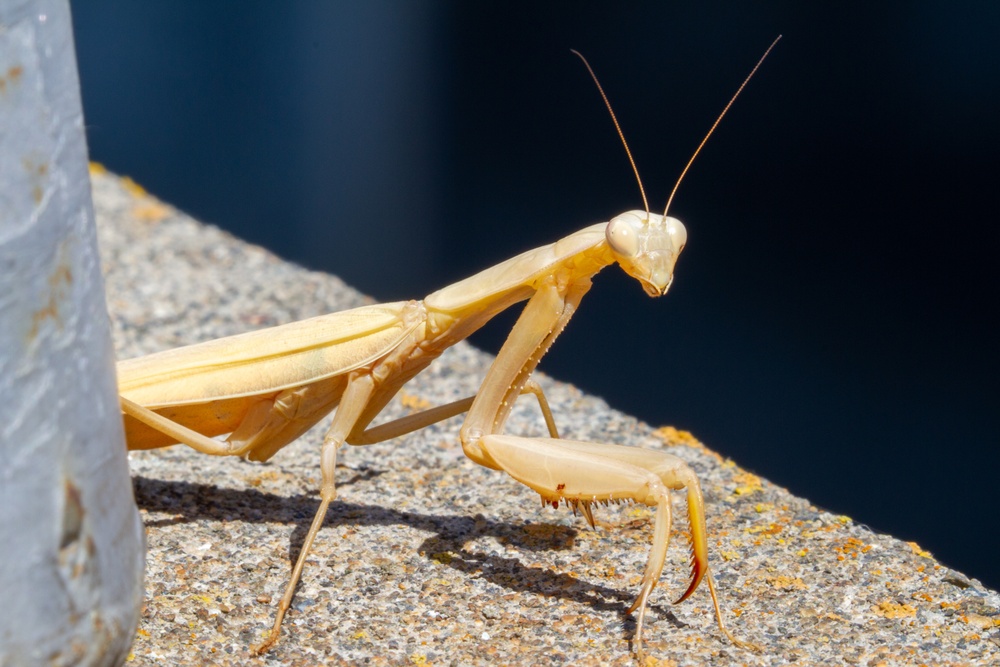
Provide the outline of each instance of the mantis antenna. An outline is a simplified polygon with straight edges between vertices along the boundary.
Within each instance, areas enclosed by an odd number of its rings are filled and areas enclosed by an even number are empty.
[[[574,49],[570,51],[580,58],[588,71],[597,87],[608,110],[625,150],[637,180],[647,216],[650,212],[647,199],[638,169],[619,123],[608,98],[603,89],[596,75],[586,59],[582,54]]]
[[[684,167],[673,188],[668,198],[663,215],[666,217],[673,199],[681,182],[687,173],[690,167],[724,116],[774,47],[783,36],[779,35],[770,45],[744,80],[714,122]],[[646,213],[649,214],[649,207],[644,188],[631,152],[609,101],[592,68],[582,54],[575,50],[570,50],[582,60],[595,83],[610,114],[636,176]]]

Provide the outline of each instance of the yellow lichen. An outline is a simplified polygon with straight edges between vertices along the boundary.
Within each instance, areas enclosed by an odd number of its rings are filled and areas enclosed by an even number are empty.
[[[851,537],[844,540],[834,547],[834,551],[838,553],[837,560],[842,561],[847,558],[856,559],[859,553],[866,553],[872,548],[871,545],[867,545],[859,539]]]
[[[664,426],[657,429],[653,432],[653,436],[659,439],[667,446],[684,446],[696,449],[720,462],[724,461],[722,456],[708,448],[688,431],[678,429],[672,426]]]
[[[768,577],[764,580],[771,586],[782,590],[806,590],[807,586],[801,578],[795,578],[785,575],[780,575],[776,576]]]
[[[872,607],[873,612],[878,616],[885,618],[892,619],[911,617],[916,616],[916,608],[911,605],[904,603],[900,603],[890,600],[885,600]]]
[[[170,215],[171,209],[157,201],[151,199],[141,204],[134,206],[131,211],[132,216],[137,219],[150,222],[158,222]]]
[[[664,443],[670,446],[681,445],[694,447],[698,447],[702,444],[688,431],[678,429],[672,426],[662,426],[654,431],[653,435],[664,441]]]
[[[628,510],[627,514],[630,518],[639,519],[648,518],[653,516],[653,511],[644,505],[634,505]]]
[[[430,555],[431,559],[445,565],[449,565],[454,558],[454,554],[450,552],[437,552]]]
[[[142,197],[147,196],[147,191],[140,185],[128,176],[124,176],[121,180],[122,184],[127,191],[135,197]]]
[[[752,534],[775,535],[781,532],[784,528],[783,526],[773,522],[766,526],[753,526],[747,529],[746,533]]]
[[[432,405],[430,401],[422,397],[403,391],[399,393],[400,402],[404,407],[412,411],[421,411],[430,408]]]
[[[733,492],[736,495],[747,495],[762,490],[762,483],[759,477],[747,471],[743,471],[734,475],[732,479],[737,485]]]

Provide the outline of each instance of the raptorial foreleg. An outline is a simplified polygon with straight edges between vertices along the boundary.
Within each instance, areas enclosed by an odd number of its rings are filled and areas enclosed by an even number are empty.
[[[642,657],[642,634],[648,598],[659,579],[665,562],[672,524],[669,490],[685,490],[691,537],[691,573],[686,589],[674,603],[678,603],[689,597],[706,576],[720,629],[736,645],[754,647],[735,638],[725,626],[709,571],[704,506],[700,485],[694,473],[684,461],[667,453],[626,446],[547,438],[529,438],[506,435],[485,435],[479,441],[480,450],[488,455],[495,465],[540,494],[543,500],[557,505],[561,501],[582,512],[590,524],[594,525],[592,506],[603,502],[632,501],[656,508],[653,541],[638,596],[627,612],[638,611],[634,650]]]

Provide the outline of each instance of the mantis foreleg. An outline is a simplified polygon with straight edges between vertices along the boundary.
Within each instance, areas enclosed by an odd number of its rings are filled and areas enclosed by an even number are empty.
[[[635,639],[637,655],[642,656],[642,632],[648,599],[664,567],[671,527],[670,489],[686,489],[691,536],[691,578],[678,603],[692,594],[709,571],[703,500],[698,478],[680,458],[661,452],[610,444],[502,434],[503,424],[510,410],[510,397],[518,393],[537,363],[569,321],[591,284],[589,276],[570,279],[554,274],[543,279],[523,311],[486,376],[462,427],[462,443],[468,456],[485,466],[502,470],[540,494],[543,501],[557,505],[561,501],[582,512],[593,528],[592,504],[625,500],[657,507],[652,547],[638,596],[628,612],[638,611]],[[714,587],[710,579],[710,591],[720,628],[735,644],[745,644],[735,639],[724,625]]]

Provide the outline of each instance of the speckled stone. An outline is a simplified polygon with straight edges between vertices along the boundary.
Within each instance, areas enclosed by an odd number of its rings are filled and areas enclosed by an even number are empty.
[[[320,425],[265,464],[205,456],[183,447],[130,454],[136,499],[148,530],[146,605],[129,661],[135,665],[191,664],[560,665],[630,664],[634,618],[627,614],[645,563],[652,532],[649,509],[631,504],[599,510],[598,518],[613,525],[595,531],[565,509],[540,508],[538,495],[503,475],[466,461],[457,442],[458,418],[387,443],[341,450],[337,500],[331,507],[308,563],[279,643],[263,658],[248,650],[265,635],[318,502]],[[737,635],[763,647],[759,654],[735,647],[717,629],[705,586],[680,606],[669,603],[683,588],[687,557],[680,538],[671,548],[663,578],[652,598],[645,633],[649,664],[676,665],[780,664],[945,665],[1000,663],[1000,594],[941,564],[917,545],[873,532],[847,517],[831,515],[713,452],[684,431],[649,426],[572,387],[538,374],[565,436],[670,451],[688,462],[702,480],[707,508],[712,566],[729,626]],[[305,270],[194,220],[144,193],[140,187],[94,167],[94,194],[111,316],[119,359],[370,303],[335,277]],[[410,385],[385,411],[390,418],[474,393],[491,357],[461,343]],[[523,400],[509,422],[508,433],[541,434],[544,428],[536,407]]]

